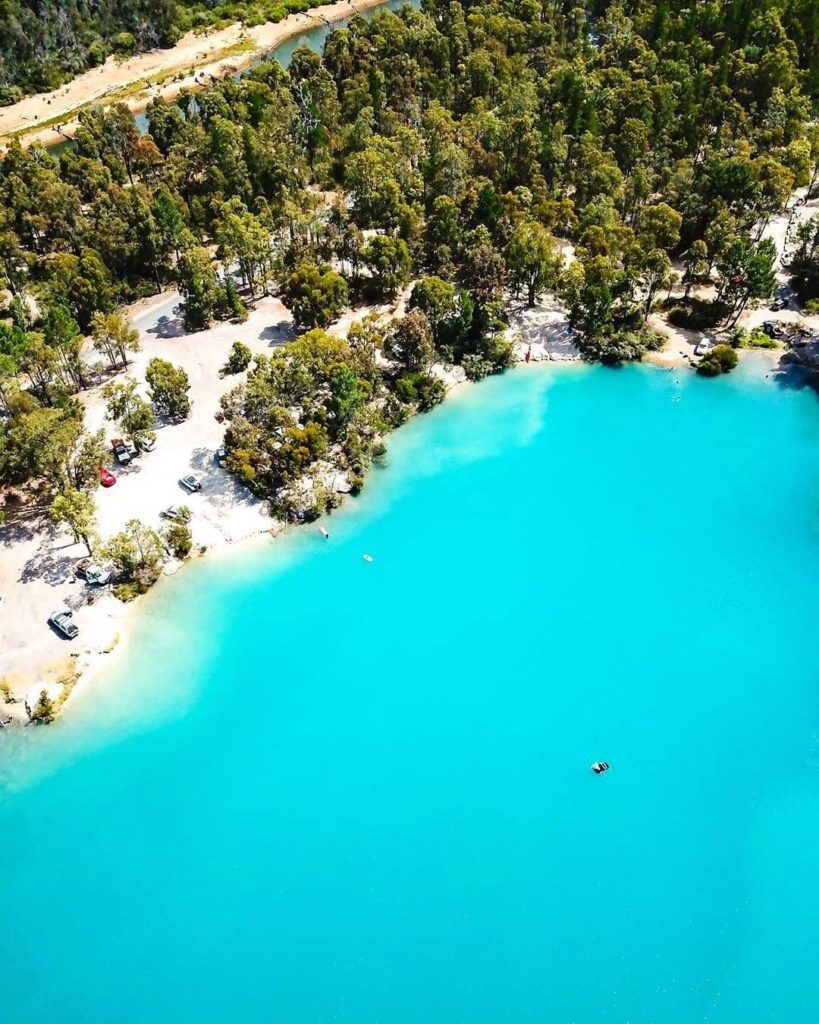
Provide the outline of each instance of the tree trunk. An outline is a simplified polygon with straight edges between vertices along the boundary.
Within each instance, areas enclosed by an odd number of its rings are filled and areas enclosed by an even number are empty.
[[[644,318],[643,322],[646,323],[650,315],[654,297],[656,291],[656,287],[651,287],[647,293]]]

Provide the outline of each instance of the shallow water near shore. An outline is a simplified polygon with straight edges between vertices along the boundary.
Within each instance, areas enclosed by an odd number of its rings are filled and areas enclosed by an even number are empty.
[[[11,1024],[131,1024],[220,1022],[491,1024],[502,1022],[809,1022],[819,1002],[814,953],[819,900],[814,857],[819,840],[819,690],[814,652],[819,603],[819,402],[813,392],[788,389],[744,372],[713,382],[648,368],[528,368],[467,388],[391,437],[388,469],[375,472],[362,497],[328,519],[329,542],[311,528],[193,565],[146,600],[130,639],[56,726],[0,735],[0,955],[5,980],[0,1019]],[[588,769],[599,758],[613,766],[600,778]]]

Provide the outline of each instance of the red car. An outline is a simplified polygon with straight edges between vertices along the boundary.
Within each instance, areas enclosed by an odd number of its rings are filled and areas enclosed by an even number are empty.
[[[116,483],[117,479],[113,473],[103,467],[98,470],[101,485],[104,487],[111,487]]]

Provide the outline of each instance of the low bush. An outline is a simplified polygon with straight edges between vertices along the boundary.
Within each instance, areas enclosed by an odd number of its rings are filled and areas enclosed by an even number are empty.
[[[738,358],[736,351],[729,345],[721,344],[716,346],[704,356],[697,367],[698,374],[708,377],[712,377],[731,372],[737,366]]]
[[[704,330],[714,327],[728,315],[730,307],[725,303],[694,298],[690,298],[686,300],[678,300],[676,304],[669,309],[667,316],[668,322],[674,326],[685,329],[698,330]]]
[[[222,371],[222,375],[231,375],[240,373],[248,368],[252,359],[252,352],[249,347],[240,341],[234,342]]]

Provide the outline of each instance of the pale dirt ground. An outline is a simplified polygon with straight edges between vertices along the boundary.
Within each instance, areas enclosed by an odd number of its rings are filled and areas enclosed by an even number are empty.
[[[172,504],[186,504],[191,510],[195,553],[205,549],[211,551],[264,532],[279,532],[283,525],[269,516],[266,503],[256,499],[219,465],[214,455],[222,442],[225,427],[214,418],[223,395],[247,375],[218,376],[233,342],[241,339],[256,354],[264,354],[297,336],[289,312],[276,297],[260,298],[244,324],[220,323],[203,332],[186,333],[180,320],[178,293],[170,292],[136,304],[127,311],[140,334],[141,350],[118,379],[137,378],[146,397],[145,370],[150,359],[159,356],[185,368],[191,383],[192,412],[183,423],[157,423],[157,447],[123,468],[111,458],[108,465],[118,478],[115,487],[95,489],[100,536],[106,539],[124,527],[134,517],[157,529],[163,524],[160,512]],[[87,554],[83,545],[73,543],[69,534],[41,516],[24,523],[12,522],[0,530],[0,678],[33,705],[44,684],[54,695],[61,690],[56,681],[78,671],[83,673],[115,644],[129,610],[111,595],[108,588],[91,588],[75,577],[75,564]],[[383,320],[404,313],[411,285],[392,304],[349,310],[330,330],[344,337],[352,324],[375,312]],[[104,429],[109,440],[117,431],[106,417],[100,386],[82,395],[88,430]],[[80,633],[74,642],[61,639],[46,625],[49,614],[64,607],[72,608]],[[202,491],[188,495],[178,478],[192,472],[202,480]],[[459,383],[463,375],[444,368],[437,370],[449,387]],[[22,703],[4,707],[0,697],[0,717],[24,714]]]
[[[519,361],[525,361],[528,353],[530,362],[551,361],[563,362],[580,360],[580,354],[574,342],[574,332],[568,323],[564,307],[550,294],[530,308],[521,300],[509,301],[509,328],[505,337],[514,343],[515,358]]]
[[[145,90],[124,100],[134,114],[144,110],[150,100],[160,96],[171,100],[183,89],[194,89],[245,67],[260,56],[293,36],[322,22],[337,22],[351,17],[365,9],[380,5],[385,0],[340,0],[303,13],[291,15],[279,22],[246,28],[239,23],[205,34],[189,32],[173,48],[151,51],[120,62],[111,57],[100,67],[85,72],[57,90],[27,97],[15,104],[0,109],[0,140],[25,130],[24,141],[50,145],[72,136],[77,126],[76,120],[64,123],[58,132],[54,126],[37,130],[37,122],[47,122],[56,117],[67,117],[89,104],[106,104],[116,101],[116,93],[158,75],[183,76],[177,81],[168,81],[163,84],[146,84]],[[223,52],[239,43],[248,43],[247,51],[225,57]]]
[[[221,396],[245,376],[218,377],[233,340],[241,339],[256,353],[265,353],[294,336],[290,315],[276,298],[262,299],[243,325],[220,323],[206,331],[186,335],[176,312],[179,296],[172,292],[133,309],[133,324],[140,332],[142,351],[135,354],[125,376],[138,378],[144,387],[145,366],[156,355],[184,367],[191,381],[192,413],[182,424],[158,424],[155,451],[143,454],[128,468],[108,463],[118,478],[115,487],[96,489],[100,534],[104,539],[119,531],[130,518],[139,518],[155,528],[161,526],[160,511],[171,504],[187,504],[193,512],[191,527],[196,545],[211,548],[277,527],[262,502],[255,499],[216,463],[215,452],[222,442],[224,427],[214,419]],[[75,578],[74,566],[85,554],[84,546],[72,544],[70,535],[41,520],[24,527],[13,523],[0,530],[0,635],[0,676],[30,696],[39,692],[41,680],[54,679],[73,667],[85,669],[98,652],[114,645],[126,609],[103,588],[92,588]],[[104,428],[109,439],[116,434],[113,424],[106,420],[100,387],[83,395],[88,429]],[[48,628],[47,616],[60,607],[72,607],[80,633],[76,641],[64,641]],[[204,482],[201,492],[189,496],[178,483],[180,477],[193,471]]]

